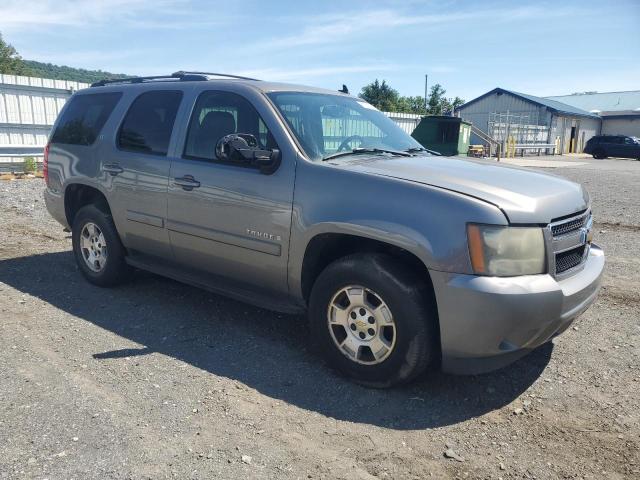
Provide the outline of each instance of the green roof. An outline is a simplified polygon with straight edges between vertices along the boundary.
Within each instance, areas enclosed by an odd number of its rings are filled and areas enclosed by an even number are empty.
[[[640,90],[634,91],[609,92],[597,93],[589,93],[546,97],[547,99],[560,102],[591,112],[636,112],[640,115]]]

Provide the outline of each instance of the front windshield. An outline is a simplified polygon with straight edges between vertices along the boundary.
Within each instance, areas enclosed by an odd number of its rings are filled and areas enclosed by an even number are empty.
[[[308,157],[314,160],[319,160],[341,152],[348,152],[354,149],[382,149],[404,151],[408,149],[422,148],[420,144],[382,113],[366,102],[356,98],[337,95],[302,92],[275,92],[268,95],[286,120]]]

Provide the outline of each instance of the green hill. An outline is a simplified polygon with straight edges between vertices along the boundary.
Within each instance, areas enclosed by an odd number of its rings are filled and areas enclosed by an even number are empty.
[[[100,70],[89,70],[64,66],[55,65],[50,63],[45,63],[29,60],[22,60],[30,72],[27,75],[36,77],[92,83],[104,79],[113,79],[130,77],[132,75],[111,73]]]

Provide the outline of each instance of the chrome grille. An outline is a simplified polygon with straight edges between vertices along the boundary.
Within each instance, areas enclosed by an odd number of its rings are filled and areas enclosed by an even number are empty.
[[[571,218],[563,224],[561,220],[559,223],[552,224],[551,230],[554,237],[566,234],[577,230],[584,226],[588,217],[588,213],[586,212],[580,216],[576,218]]]
[[[585,211],[574,216],[553,222],[548,227],[551,233],[554,270],[556,275],[564,274],[569,275],[569,272],[583,264],[587,257],[589,250],[588,235],[592,225],[592,217],[590,211]]]
[[[556,254],[556,273],[559,274],[571,269],[579,265],[582,261],[586,247],[586,245],[584,245],[574,249],[564,252]]]

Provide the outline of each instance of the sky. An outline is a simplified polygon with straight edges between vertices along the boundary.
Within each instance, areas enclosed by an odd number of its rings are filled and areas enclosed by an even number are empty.
[[[425,74],[430,85],[441,83],[448,97],[459,96],[468,101],[496,87],[542,96],[567,94],[580,91],[640,90],[640,0],[501,1],[409,0],[399,1],[335,0],[231,0],[0,0],[0,31],[25,59],[137,75],[167,74],[178,70],[210,71],[249,75],[262,79],[337,89],[346,84],[352,93],[358,93],[363,86],[376,79],[385,80],[403,95],[424,95]]]

